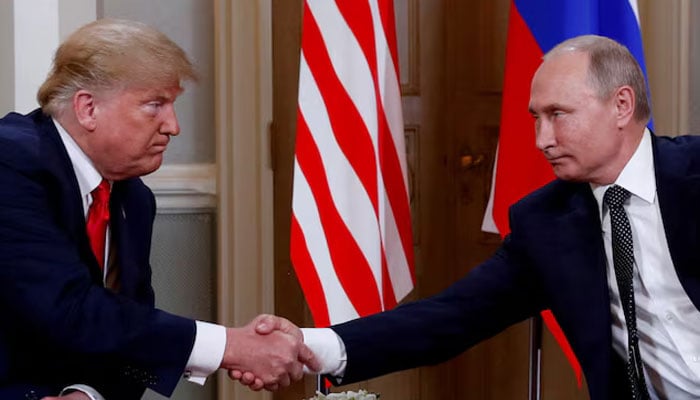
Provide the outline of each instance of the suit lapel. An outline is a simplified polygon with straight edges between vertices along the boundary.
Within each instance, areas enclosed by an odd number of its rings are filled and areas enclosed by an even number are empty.
[[[610,360],[612,351],[611,320],[606,265],[598,206],[588,184],[557,181],[553,189],[544,196],[545,202],[538,203],[537,209],[524,212],[531,224],[526,227],[526,248],[531,249],[536,265],[543,270],[538,275],[549,294],[547,306],[551,308],[585,371],[587,382],[607,389],[610,382]]]
[[[114,182],[110,199],[110,227],[112,235],[112,257],[114,257],[114,268],[118,268],[119,272],[119,292],[126,295],[132,291],[129,285],[134,280],[129,277],[131,272],[129,268],[134,262],[130,259],[131,252],[128,248],[127,220],[125,206],[125,182]]]
[[[597,203],[587,183],[578,185],[578,190],[571,200],[571,209],[559,221],[558,232],[572,232],[561,237],[565,247],[564,257],[569,265],[568,271],[572,292],[566,295],[570,303],[566,305],[567,310],[576,310],[576,314],[561,312],[571,317],[571,324],[583,329],[572,329],[572,334],[578,336],[575,341],[583,345],[576,349],[579,356],[597,364],[592,369],[603,373],[600,378],[607,376],[608,360],[612,340],[610,327],[611,323],[610,304],[605,255],[601,232],[601,225]],[[595,357],[587,357],[588,354],[595,354]]]
[[[700,176],[689,173],[691,161],[686,153],[681,150],[684,146],[675,145],[667,141],[653,137],[653,143],[659,204],[671,257],[681,283],[696,308],[700,309],[700,256],[697,250],[698,236],[698,221],[700,221]]]
[[[115,262],[119,270],[120,294],[141,301],[152,302],[152,294],[150,290],[150,268],[148,259],[150,251],[152,227],[150,223],[154,215],[149,214],[148,203],[139,193],[139,180],[133,179],[124,181],[116,181],[113,186],[112,195],[110,200],[111,226],[112,237],[114,241],[112,248],[115,253]]]

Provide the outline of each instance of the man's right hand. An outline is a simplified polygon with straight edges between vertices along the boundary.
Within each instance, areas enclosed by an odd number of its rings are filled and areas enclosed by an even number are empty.
[[[227,342],[223,361],[221,367],[229,370],[229,376],[240,381],[254,390],[266,389],[273,390],[287,386],[293,381],[303,378],[303,365],[314,371],[320,370],[320,364],[313,353],[303,343],[303,336],[299,328],[286,319],[270,315],[260,315],[243,328],[227,328]]]

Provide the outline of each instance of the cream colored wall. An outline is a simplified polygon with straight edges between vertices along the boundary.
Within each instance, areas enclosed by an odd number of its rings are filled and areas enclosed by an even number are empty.
[[[7,57],[14,54],[14,34],[13,5],[13,1],[0,1],[0,54],[4,54],[0,59],[0,94],[0,116],[3,116],[14,109],[14,57]]]
[[[5,0],[3,7],[10,11],[2,17],[12,19],[4,29],[12,29],[11,34],[7,35],[4,40],[11,37],[13,42],[12,51],[3,54],[9,62],[13,63],[13,69],[1,70],[5,80],[11,79],[13,83],[13,96],[9,96],[11,103],[6,105],[19,112],[26,113],[37,107],[36,92],[48,73],[51,64],[53,53],[62,39],[76,28],[96,18],[95,0]]]
[[[95,0],[62,0],[58,2],[50,0],[0,0],[0,54],[4,54],[0,62],[0,116],[10,111],[28,112],[37,107],[36,91],[45,78],[50,67],[52,55],[61,39],[80,25],[95,19]],[[39,25],[43,29],[35,29]]]
[[[88,22],[96,19],[98,15],[97,11],[98,5],[98,0],[58,0],[58,12],[60,17],[58,27],[59,39],[62,40],[79,27]],[[36,0],[30,0],[30,2]]]

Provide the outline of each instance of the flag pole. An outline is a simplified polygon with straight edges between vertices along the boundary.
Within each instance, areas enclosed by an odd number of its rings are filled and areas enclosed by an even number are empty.
[[[317,379],[316,391],[324,395],[330,394],[327,385],[325,384],[325,380],[322,375],[316,375]]]
[[[529,400],[541,400],[541,370],[542,348],[542,318],[539,314],[531,318],[530,325],[529,364],[530,362],[529,373]]]

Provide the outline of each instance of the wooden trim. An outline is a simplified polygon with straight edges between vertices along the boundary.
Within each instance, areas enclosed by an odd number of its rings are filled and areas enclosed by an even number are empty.
[[[144,182],[151,188],[155,195],[159,214],[189,213],[193,212],[212,211],[216,210],[216,164],[172,164],[165,165],[150,175],[143,177]]]
[[[420,91],[419,56],[420,52],[419,45],[419,5],[418,0],[407,0],[406,8],[407,28],[406,32],[397,31],[397,41],[405,40],[407,43],[407,55],[399,55],[400,60],[402,56],[407,57],[406,64],[406,71],[400,71],[400,87],[402,95],[419,95]],[[403,9],[403,7],[394,7],[398,10]],[[402,4],[406,0],[401,0]]]
[[[404,133],[405,141],[407,166],[409,199],[410,203],[412,227],[413,231],[413,246],[420,246],[420,230],[418,217],[420,212],[420,202],[419,191],[420,183],[419,181],[420,177],[419,173],[420,167],[419,163],[420,159],[420,124],[404,124]]]
[[[678,134],[685,134],[689,133],[690,117],[690,72],[690,40],[691,0],[681,0],[677,17],[679,21],[678,28],[678,41],[679,45],[678,66],[678,73],[679,77],[678,88],[679,105],[677,119],[679,125],[675,131]]]
[[[248,1],[244,0],[214,0],[215,28],[215,62],[217,162],[219,197],[217,288],[217,316],[220,323],[229,326],[242,326],[261,312],[273,312],[274,294],[272,199],[272,172],[270,167],[269,132],[267,128],[272,115],[271,70],[271,0]],[[253,392],[241,385],[232,382],[222,373],[219,381],[218,400],[266,400],[272,398],[268,392]]]
[[[689,36],[690,28],[690,0],[677,0],[665,2],[659,2],[651,0],[639,0],[639,7],[648,76],[652,102],[652,111],[656,132],[665,135],[676,135],[688,132],[690,73],[689,68],[690,40]]]

